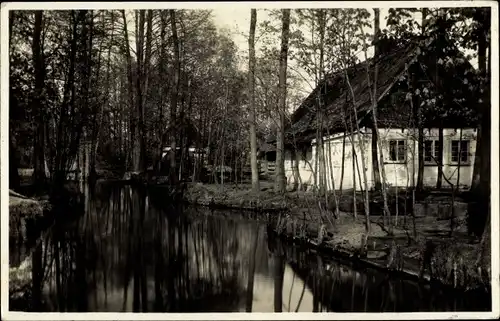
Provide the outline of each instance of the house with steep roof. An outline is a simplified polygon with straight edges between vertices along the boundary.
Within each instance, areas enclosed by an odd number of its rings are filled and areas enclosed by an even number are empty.
[[[442,186],[469,187],[472,180],[477,134],[477,83],[476,72],[461,52],[447,40],[436,36],[432,39],[414,39],[401,43],[386,39],[378,44],[380,54],[376,57],[327,75],[294,112],[285,132],[285,170],[288,184],[300,183],[311,186],[317,184],[321,174],[328,189],[364,189],[365,177],[370,190],[375,186],[375,173],[372,160],[372,148],[377,148],[380,167],[384,166],[387,186],[411,187],[416,185],[420,166],[424,186],[435,187],[441,167]],[[372,147],[372,136],[374,132],[373,98],[377,99],[376,120],[379,144]],[[375,77],[374,71],[375,61],[378,68],[375,97],[371,83]],[[318,152],[322,149],[325,166],[321,167]],[[423,143],[419,149],[419,134]],[[419,150],[424,154],[419,158]]]

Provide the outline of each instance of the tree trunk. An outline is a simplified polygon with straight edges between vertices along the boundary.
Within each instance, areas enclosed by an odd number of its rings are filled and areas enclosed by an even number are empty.
[[[484,225],[490,218],[491,213],[490,204],[490,192],[491,148],[491,125],[490,121],[491,117],[490,82],[489,66],[491,62],[491,54],[486,58],[486,52],[488,44],[488,40],[486,34],[479,40],[478,52],[479,68],[484,88],[480,106],[481,112],[478,139],[476,153],[480,156],[475,160],[477,161],[479,157],[479,182],[475,189],[471,189],[472,194],[478,205],[471,213],[473,219],[476,223],[478,232],[476,234],[483,234],[484,229],[489,227]],[[485,28],[485,34],[489,29],[489,22]],[[485,17],[485,21],[489,21],[489,17]]]
[[[347,131],[347,127],[345,133],[344,131],[342,146],[341,171],[339,187],[340,193],[340,197],[342,197],[343,186],[343,182],[345,173],[345,167],[344,169],[345,161],[345,151],[346,143]]]
[[[368,180],[365,168],[366,168],[365,153],[365,146],[363,137],[361,137],[361,134],[357,112],[356,99],[353,88],[350,82],[347,72],[344,73],[345,78],[350,94],[352,104],[352,108],[354,119],[354,123],[356,126],[356,130],[358,134],[358,138],[360,145],[361,159],[363,175],[365,193],[364,202],[365,220],[366,228],[369,232],[370,228],[369,198]],[[357,160],[357,156],[353,155],[354,157],[353,162]],[[368,234],[366,232],[365,238]],[[355,174],[353,171],[353,177]],[[353,140],[351,143],[354,144]],[[355,177],[352,178],[355,180]]]
[[[418,132],[417,143],[417,152],[418,156],[417,159],[418,164],[417,173],[417,182],[415,187],[418,192],[423,190],[423,186],[424,164],[424,133],[422,109],[420,106],[420,100],[417,95],[412,95],[413,109],[414,117]],[[413,90],[417,88],[415,76],[415,73],[410,71],[411,83],[411,87]]]
[[[82,104],[79,109],[87,108],[91,108],[91,93],[92,81],[93,53],[94,29],[94,23],[93,12],[91,9],[89,12],[90,19],[84,19],[84,31],[82,41],[84,44],[84,50],[83,61],[85,66],[84,71],[84,78],[82,87],[80,104]],[[92,131],[89,130],[89,115],[83,115],[80,119],[83,123],[81,133],[77,133],[76,137],[78,137],[72,141],[73,147],[69,155],[70,163],[71,164],[76,154],[77,160],[80,156],[81,136],[83,136],[85,143],[89,137],[92,139]],[[83,181],[88,175],[87,165],[89,162],[87,155],[87,147],[85,146],[82,160],[83,165],[76,169],[81,171],[81,177]],[[99,49],[99,58],[96,68],[97,70],[95,79],[97,83],[99,79],[101,47]],[[95,146],[91,145],[91,150],[93,150]],[[95,127],[95,123],[91,126]]]
[[[438,174],[437,179],[436,186],[437,190],[442,188],[443,170],[443,158],[444,138],[443,128],[444,127],[440,126],[438,135],[439,149],[437,157],[438,157]]]
[[[279,253],[275,259],[275,265],[274,269],[275,273],[274,278],[274,312],[282,312],[282,308],[283,302],[282,303],[283,291],[283,283],[284,279],[285,265],[284,259]]]
[[[276,149],[277,154],[276,159],[275,191],[279,193],[285,192],[285,187],[286,181],[284,163],[284,141],[286,102],[286,90],[287,68],[288,50],[290,19],[290,9],[282,9],[282,25],[281,50],[279,64],[279,82],[278,86],[279,98],[278,108],[279,114],[279,123],[277,136]]]
[[[132,60],[130,52],[130,45],[128,33],[127,22],[125,12],[125,10],[121,10],[124,28],[125,54],[127,62],[127,70],[128,88],[129,110],[130,119],[129,124],[129,128],[128,146],[127,150],[131,150],[130,145],[135,141],[136,121],[135,112],[133,112],[134,108],[134,88],[132,66]],[[129,156],[127,153],[126,158],[126,170],[128,170],[128,162]]]
[[[371,152],[372,150],[372,162],[374,183],[374,187],[376,191],[381,191],[382,187],[379,164],[378,147],[378,131],[375,126],[376,120],[374,114],[372,120],[373,120],[371,130],[372,128]],[[375,28],[374,37],[374,45],[375,51],[374,56],[376,60],[379,55],[379,42],[378,44],[380,29],[380,11],[378,8],[374,8],[374,30]],[[376,91],[376,82],[373,90]],[[377,99],[377,97],[374,98]]]
[[[371,143],[372,159],[373,175],[374,183],[374,187],[375,191],[381,191],[382,187],[380,172],[378,151],[378,133],[373,124],[371,128],[372,132]],[[372,123],[375,123],[374,119]]]
[[[169,10],[171,26],[172,36],[174,55],[174,84],[171,96],[171,102],[170,137],[171,148],[170,159],[170,175],[171,183],[177,183],[176,166],[176,135],[177,131],[175,130],[176,122],[177,105],[179,88],[180,84],[180,55],[179,42],[177,34],[176,17],[176,13],[174,9]]]
[[[33,106],[35,110],[35,129],[34,152],[34,182],[35,186],[43,186],[45,183],[47,178],[45,174],[45,132],[44,128],[45,120],[45,116],[43,93],[45,74],[45,68],[43,54],[43,49],[41,45],[42,22],[43,18],[43,11],[39,10],[35,12],[35,22],[34,26],[32,47],[34,71],[35,75],[35,95],[33,103]]]
[[[255,33],[257,17],[256,9],[251,9],[250,34],[248,42],[249,44],[249,73],[248,75],[250,104],[250,137],[251,159],[251,168],[252,190],[256,192],[260,191],[259,176],[257,161],[257,146],[256,133],[255,88]]]
[[[483,233],[481,238],[480,247],[480,252],[478,257],[477,262],[485,274],[483,276],[486,280],[490,280],[490,273],[485,273],[489,269],[491,268],[491,215],[487,215]],[[490,260],[487,260],[488,257]]]
[[[480,176],[481,170],[481,151],[483,150],[482,145],[482,130],[481,125],[479,125],[477,130],[476,141],[476,150],[474,158],[474,162],[472,180],[471,185],[470,192],[474,193],[478,192],[480,187],[481,174]]]
[[[294,179],[293,190],[301,190],[302,188],[302,180],[300,175],[299,166],[299,162],[300,158],[299,154],[296,149],[296,147],[294,147],[291,152],[292,161],[292,165],[294,167],[292,168]]]
[[[112,85],[110,83],[111,65],[110,67],[111,59],[111,52],[112,48],[111,44],[108,48],[106,64],[106,72],[105,91],[104,89],[105,96],[104,101],[99,107],[99,105],[95,107],[94,116],[94,124],[92,124],[91,145],[89,172],[90,176],[95,177],[96,171],[96,164],[97,152],[102,125],[104,117],[104,108],[108,103],[110,98],[108,94],[107,94],[110,90]],[[99,57],[97,65],[98,73],[96,79],[96,83],[100,82],[99,81],[99,73],[103,39],[101,39],[98,53]],[[105,18],[102,14],[102,29],[105,25]],[[111,35],[111,41],[113,41],[113,35],[114,29],[112,26]],[[114,23],[114,16],[112,11],[111,16],[112,23]],[[115,131],[117,131],[116,125],[113,125]],[[99,121],[96,120],[99,116]],[[113,90],[114,93],[114,87]]]
[[[145,10],[139,10],[136,14],[136,18],[138,33],[136,39],[136,53],[137,57],[136,70],[136,87],[135,118],[137,121],[134,134],[135,138],[133,142],[133,170],[136,172],[143,172],[145,169],[145,155],[144,111],[144,95],[146,94],[144,90],[145,63],[144,58],[144,37],[145,15]]]
[[[147,22],[146,34],[145,53],[142,70],[142,99],[140,113],[140,133],[141,131],[140,149],[141,171],[146,171],[148,166],[147,161],[147,153],[146,138],[148,142],[152,141],[150,136],[151,131],[147,130],[145,116],[149,101],[149,83],[151,68],[152,45],[153,11],[151,10],[147,10],[146,22]]]
[[[254,240],[252,251],[251,256],[250,254],[249,270],[248,281],[247,285],[246,308],[246,312],[252,312],[253,298],[254,279],[255,275],[255,267],[256,253],[258,245],[259,233],[260,229],[257,227],[255,231]],[[252,11],[254,10],[256,9],[252,9]]]
[[[162,86],[160,86],[159,91],[159,100],[158,107],[159,111],[158,128],[158,147],[155,165],[156,172],[161,172],[162,158],[163,150],[165,141],[164,140],[164,104],[165,102],[163,97],[168,91],[166,87],[168,86],[165,79],[166,69],[165,67],[167,63],[166,55],[165,51],[166,41],[166,18],[163,12],[160,12],[160,51],[159,55],[160,63],[159,69],[161,82]]]
[[[423,155],[424,151],[423,147],[424,143],[424,130],[421,123],[419,121],[418,130],[418,166],[417,180],[416,191],[422,191],[423,189],[424,164],[424,160]]]
[[[9,141],[9,188],[15,191],[19,190],[20,184],[20,176],[18,170],[18,163],[17,152],[13,142],[13,138],[10,138]]]
[[[490,27],[490,15],[478,8],[474,19],[481,24],[481,36],[478,40],[478,67],[481,79],[483,91],[480,106],[480,123],[478,127],[475,159],[473,173],[473,179],[470,191],[477,196],[481,196],[485,190],[489,190],[490,152],[490,142],[491,138],[490,125],[491,109],[489,91],[490,76],[491,46],[489,43],[488,34]],[[489,53],[487,56],[487,50]]]
[[[317,105],[317,111],[318,127],[316,141],[317,139],[319,168],[318,171],[320,176],[319,179],[319,189],[320,195],[324,195],[326,204],[328,204],[328,194],[327,173],[325,149],[325,142],[323,138],[324,129],[323,129],[325,113],[322,94],[324,94],[322,89],[327,87],[322,86],[318,92],[316,99]],[[316,86],[324,77],[324,45],[326,24],[325,11],[319,9],[318,14],[319,44],[319,63],[316,81]]]
[[[333,207],[330,201],[329,203],[328,198],[324,199],[327,203],[328,208],[334,213],[335,217],[335,218],[339,218],[340,214],[339,209],[338,203],[339,205],[338,197],[336,191],[334,168],[334,167],[332,159],[331,143],[329,140],[327,147],[327,154],[326,161],[328,161],[328,167],[330,175],[331,184],[333,197]],[[327,135],[330,136],[330,132],[328,128],[327,133]]]
[[[20,187],[20,178],[18,170],[18,163],[17,150],[16,148],[14,131],[10,126],[9,149],[9,188],[15,191]],[[12,38],[12,31],[15,20],[15,11],[9,11],[9,47],[10,49]],[[10,93],[10,104],[9,108],[11,111],[12,116],[12,110],[17,110],[18,106],[16,97]]]

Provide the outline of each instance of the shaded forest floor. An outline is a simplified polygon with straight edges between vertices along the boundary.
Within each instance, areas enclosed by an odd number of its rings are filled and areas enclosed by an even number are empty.
[[[183,198],[189,203],[217,208],[228,208],[257,211],[265,217],[272,233],[293,242],[304,243],[312,247],[357,259],[370,265],[414,278],[418,278],[426,250],[430,254],[429,261],[424,264],[423,278],[459,288],[471,289],[489,285],[489,276],[487,280],[478,268],[477,259],[480,252],[479,240],[468,235],[466,222],[467,208],[466,198],[457,195],[451,207],[451,195],[446,193],[429,193],[418,198],[413,206],[412,196],[401,192],[396,198],[394,190],[389,193],[392,223],[392,234],[383,223],[380,195],[371,194],[370,215],[371,230],[366,242],[365,250],[361,256],[365,235],[365,219],[361,192],[356,195],[357,217],[353,213],[353,191],[344,191],[338,198],[339,217],[335,218],[324,202],[320,204],[312,192],[298,191],[281,194],[274,193],[271,182],[261,182],[261,192],[253,193],[249,184],[232,185],[198,184],[190,184]],[[482,267],[482,272],[488,272],[489,267]]]

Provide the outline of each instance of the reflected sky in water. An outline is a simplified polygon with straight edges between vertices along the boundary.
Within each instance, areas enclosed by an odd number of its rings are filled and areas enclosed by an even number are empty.
[[[215,215],[205,208],[184,208],[168,203],[161,191],[153,194],[126,186],[99,185],[94,189],[85,191],[85,213],[76,219],[58,223],[42,236],[41,241],[21,263],[30,273],[31,288],[25,300],[11,301],[10,309],[29,311],[106,312],[293,312],[316,312],[320,311],[353,312],[465,311],[491,309],[488,296],[447,293],[441,289],[425,287],[412,282],[390,278],[376,271],[358,270],[298,248],[285,245],[277,240],[268,240],[265,226],[257,222],[247,220],[235,213],[223,216]],[[65,209],[69,218],[71,210]]]

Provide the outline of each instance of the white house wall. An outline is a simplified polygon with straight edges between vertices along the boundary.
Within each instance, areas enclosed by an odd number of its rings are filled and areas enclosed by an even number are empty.
[[[311,165],[314,170],[314,164],[312,156],[312,151],[313,150],[309,149],[305,158],[301,155],[299,163],[298,162],[299,173],[302,183],[308,185],[312,185],[314,180],[311,169]],[[287,180],[288,184],[293,184],[295,180],[293,173],[293,163],[295,160],[292,161],[291,152],[287,150],[285,153],[285,173]]]
[[[460,129],[444,129],[443,132],[444,143],[443,152],[443,175],[455,186],[460,178],[459,186],[464,187],[470,187],[472,180],[477,140],[477,130],[473,129],[462,129],[462,140],[469,140],[470,144],[469,151],[470,163],[466,164],[460,164],[460,174],[458,171],[458,164],[453,164],[451,161],[451,140],[460,140]],[[437,181],[438,166],[424,165],[424,185],[431,186],[435,186]],[[427,137],[437,140],[438,138],[438,129],[432,129],[430,130],[425,130],[424,133]],[[449,185],[443,177],[442,186],[445,187]]]
[[[418,175],[418,143],[416,130],[388,129],[379,129],[380,140],[382,147],[385,173],[388,185],[401,187],[414,186]],[[355,134],[354,139],[355,152],[357,159],[354,165],[358,168],[353,174],[353,156],[350,134],[346,138],[345,145],[344,170],[342,184],[342,189],[352,189],[355,175],[356,189],[364,188],[364,179],[362,169],[362,149],[364,154],[368,187],[373,189],[374,181],[372,168],[371,145],[371,130],[365,129],[361,135]],[[450,186],[446,179],[456,186],[459,175],[461,188],[471,186],[477,135],[476,129],[462,129],[462,140],[470,140],[469,153],[470,163],[460,165],[460,174],[458,175],[458,164],[451,163],[451,140],[460,140],[460,130],[448,129],[443,130],[443,177],[442,186],[446,188]],[[334,175],[335,189],[339,189],[342,176],[342,156],[343,134],[337,134],[333,136],[324,137],[324,146],[326,161],[326,169],[328,189],[333,188],[330,172],[330,162]],[[406,152],[405,161],[390,161],[390,153],[389,140],[406,140]],[[424,164],[423,186],[436,187],[438,168],[437,164]],[[299,163],[299,173],[304,184],[310,185],[314,183],[314,177],[307,162],[302,157]],[[292,167],[291,155],[288,150],[285,156],[285,169],[288,183],[294,183],[294,177]],[[316,142],[312,141],[312,147],[306,156],[314,170],[317,155]],[[424,130],[425,139],[438,140],[438,128]],[[360,136],[364,137],[363,144],[360,140]]]
[[[396,186],[401,187],[412,186],[416,183],[418,174],[418,147],[417,132],[416,130],[388,129],[379,129],[379,136],[382,147],[382,152],[383,156],[386,179],[388,186]],[[397,161],[391,161],[390,156],[390,140],[406,140],[406,161],[401,162]],[[371,151],[371,142],[370,144],[370,153]],[[379,150],[379,158],[380,156],[380,147]]]
[[[359,135],[355,134],[353,138],[354,144],[352,144],[350,134],[345,138],[345,148],[343,149],[344,140],[343,135],[335,137],[332,139],[328,138],[324,140],[324,147],[326,170],[326,183],[329,190],[333,189],[335,183],[335,189],[339,189],[342,180],[342,189],[353,189],[355,184],[357,190],[365,188],[365,182],[363,172],[363,165],[364,163],[369,189],[371,186],[371,180],[372,176],[371,169],[371,154],[368,149],[371,143],[371,136],[364,134]],[[313,148],[313,158],[317,156],[316,144]],[[344,164],[342,164],[342,156],[344,152]],[[353,145],[354,145],[354,153],[356,157],[353,157]],[[353,159],[354,161],[354,172],[353,169]],[[333,181],[332,178],[332,169],[333,171]],[[342,175],[342,167],[344,170]],[[317,176],[319,180],[319,172]]]
[[[325,138],[324,144],[327,167],[327,183],[329,189],[333,189],[333,183],[335,184],[335,188],[339,190],[342,173],[343,135],[336,134]],[[349,189],[353,188],[354,175],[355,177],[357,190],[361,185],[364,189],[364,181],[362,171],[360,175],[357,168],[362,169],[361,147],[362,143],[356,133],[354,137],[355,153],[357,157],[357,162],[355,161],[356,169],[353,176],[353,171],[352,160],[353,162],[351,139],[350,135],[346,137],[345,146],[345,150],[344,169],[342,185],[342,189]],[[316,163],[317,149],[314,143],[307,153],[308,162],[302,156],[299,162],[299,173],[303,184],[310,186],[314,184],[314,177],[313,173],[315,169]],[[293,172],[293,164],[291,160],[291,154],[288,150],[285,155],[285,171],[288,183],[292,184],[295,180]],[[371,153],[365,153],[365,165],[370,165],[371,159]],[[367,175],[369,186],[371,186],[371,167],[367,166]],[[371,143],[370,136],[365,137],[365,150]],[[330,163],[333,170],[333,182],[331,177]],[[315,177],[319,178],[318,172]]]

